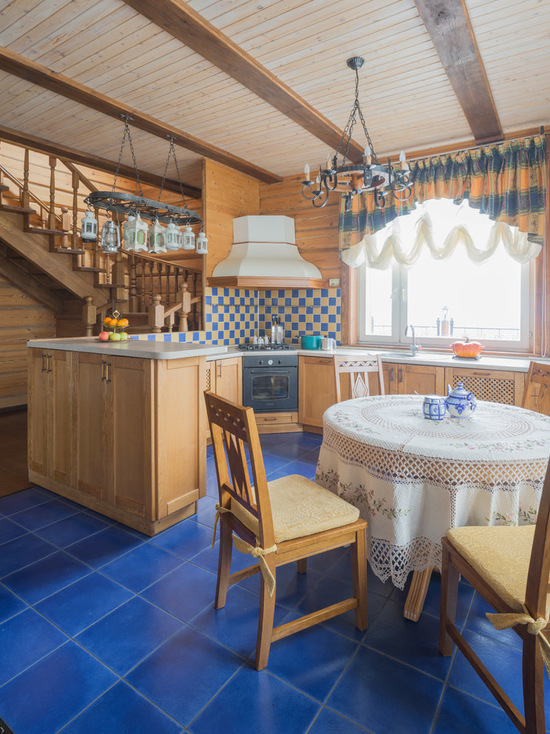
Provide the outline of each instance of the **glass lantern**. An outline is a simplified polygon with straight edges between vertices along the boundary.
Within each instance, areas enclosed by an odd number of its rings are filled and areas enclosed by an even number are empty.
[[[157,218],[149,230],[149,253],[162,253],[166,252],[165,237],[166,228],[162,226]]]
[[[118,226],[110,219],[108,219],[103,226],[101,234],[101,247],[105,253],[117,253],[120,247],[120,234]]]
[[[97,240],[98,224],[96,219],[92,210],[87,210],[81,221],[81,238],[83,242],[96,242]]]
[[[165,245],[168,250],[177,250],[181,248],[182,244],[182,234],[173,221],[170,221],[166,229],[164,237],[165,237]]]
[[[138,211],[134,218],[132,214],[128,216],[124,229],[124,241],[126,249],[137,251],[147,251],[148,247],[148,239],[147,235],[148,231],[148,224],[142,220]]]
[[[203,255],[208,253],[207,248],[208,240],[205,233],[202,229],[198,236],[196,244],[196,250],[197,254]]]
[[[187,225],[183,234],[183,250],[191,250],[195,249],[195,235],[190,225]]]

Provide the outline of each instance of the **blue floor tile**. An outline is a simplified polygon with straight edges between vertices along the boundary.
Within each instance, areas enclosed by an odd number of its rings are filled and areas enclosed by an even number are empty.
[[[492,638],[504,644],[521,649],[522,647],[522,639],[512,629],[498,630],[495,628],[486,616],[486,612],[494,612],[494,610],[479,594],[475,594],[466,622],[466,629]]]
[[[5,685],[0,691],[2,703],[2,717],[17,734],[53,734],[71,720],[95,699],[115,683],[116,676],[79,646],[69,641]]]
[[[194,516],[194,520],[199,523],[213,529],[216,515],[216,511],[215,507],[219,499],[206,496],[198,501],[198,507],[196,515]]]
[[[59,551],[4,577],[3,583],[11,590],[31,605],[58,591],[91,572],[90,568],[66,553]]]
[[[102,575],[94,572],[49,597],[36,605],[36,609],[64,631],[70,636],[74,636],[116,608],[132,598],[133,594],[118,584]]]
[[[344,673],[327,702],[328,706],[362,726],[374,732],[406,732],[412,734],[429,732],[443,688],[444,683],[419,671],[390,659],[374,651],[361,647]]]
[[[309,479],[314,480],[316,471],[316,464],[303,461],[296,460],[284,465],[282,468],[269,474],[268,479],[270,481],[287,476],[296,474],[304,476]]]
[[[7,518],[4,517],[0,519],[0,545],[10,541],[26,533],[26,529]]]
[[[259,596],[237,586],[229,589],[225,606],[220,609],[215,609],[213,602],[203,611],[193,619],[192,626],[208,635],[240,655],[247,658],[252,658],[255,652],[259,615]],[[290,611],[276,604],[274,618],[274,626],[280,624]]]
[[[37,535],[61,548],[64,548],[106,528],[108,524],[83,512],[77,512],[71,516],[47,526],[37,531]]]
[[[11,573],[47,556],[56,551],[55,547],[30,533],[28,533],[2,545],[0,552],[0,579]]]
[[[284,566],[278,567],[276,573],[276,595],[277,603],[290,609],[294,609],[315,586],[319,583],[328,580],[325,575],[310,569],[304,574],[297,573],[297,563],[291,563]],[[258,594],[260,593],[260,576],[257,574],[244,580],[239,585],[248,590]]]
[[[160,579],[182,564],[183,560],[164,550],[149,543],[145,543],[139,547],[131,551],[120,558],[102,567],[102,572],[133,591],[138,592]]]
[[[124,675],[147,655],[164,642],[182,626],[181,622],[141,598],[135,597],[79,634],[75,639],[94,655],[120,675]]]
[[[272,644],[269,658],[268,671],[290,684],[320,701],[324,701],[358,647],[356,642],[339,637],[327,627],[317,625],[309,629],[301,631]]]
[[[0,676],[0,686],[66,642],[66,638],[62,633],[32,609],[28,609],[0,624],[0,647],[1,653]],[[2,690],[2,700],[4,700],[4,694]]]
[[[214,547],[208,547],[200,553],[192,557],[192,563],[206,569],[212,573],[217,574],[219,551],[219,541],[216,541]],[[242,553],[233,548],[231,559],[231,573],[241,570],[255,564],[255,560],[248,554]]]
[[[308,734],[365,734],[366,730],[354,723],[331,710],[325,707],[320,712],[312,726],[308,731]]]
[[[186,560],[191,558],[212,545],[212,530],[196,522],[192,518],[178,524],[151,539],[150,543],[163,548],[177,555]]]
[[[67,547],[67,551],[81,560],[95,568],[99,568],[114,560],[141,544],[142,541],[132,534],[114,526],[108,526],[107,528],[87,538]]]
[[[105,734],[120,734],[127,732],[133,734],[180,734],[181,726],[176,723],[124,682],[120,682],[105,693],[67,726],[63,730],[63,734],[89,734],[93,732]]]
[[[517,729],[506,714],[497,706],[486,703],[464,693],[448,688],[445,694],[432,734],[517,734]]]
[[[439,618],[440,612],[441,588],[441,578],[440,574],[434,572],[431,578],[423,610],[425,612]],[[473,587],[460,582],[458,590],[458,594],[456,618],[456,625],[460,629],[464,624],[474,597],[474,592]]]
[[[438,649],[439,637],[439,619],[427,614],[422,614],[417,622],[405,619],[403,615],[403,606],[390,599],[384,608],[384,612],[373,623],[363,641],[365,645],[389,656],[397,659],[444,681],[451,666],[452,657],[443,657]]]
[[[253,669],[246,667],[239,671],[235,677],[228,683],[189,727],[190,732],[194,734],[211,734],[215,732],[255,732],[265,734],[305,734],[319,709],[319,704],[282,681],[263,671],[258,673]]]
[[[76,513],[75,509],[67,504],[59,500],[52,500],[45,503],[29,508],[9,516],[13,520],[29,530],[37,530],[51,524],[56,522]]]
[[[0,584],[0,623],[11,617],[28,608],[26,604],[11,592],[2,584]]]
[[[184,621],[188,621],[207,607],[213,605],[215,596],[216,576],[205,570],[190,563],[186,563],[143,591],[142,595],[157,606]]]
[[[55,497],[38,488],[31,488],[0,498],[0,511],[3,515],[8,516],[29,508],[33,508],[41,504],[51,501]]]
[[[220,645],[210,640],[200,633],[188,627],[183,629],[157,650],[127,676],[127,681],[143,695],[184,726],[190,722],[239,668],[243,663],[242,659]],[[237,731],[230,728],[228,721],[222,727],[210,729],[209,734],[216,731]],[[238,705],[234,704],[234,708],[241,708],[242,700]]]

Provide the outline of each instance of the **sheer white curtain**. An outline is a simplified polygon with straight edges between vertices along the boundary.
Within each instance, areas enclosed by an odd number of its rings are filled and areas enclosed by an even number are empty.
[[[420,204],[409,214],[395,219],[383,229],[372,235],[365,235],[360,242],[341,253],[341,259],[351,267],[357,267],[366,262],[369,268],[386,269],[395,259],[400,265],[411,266],[416,262],[424,248],[429,249],[433,258],[441,260],[450,257],[458,246],[463,245],[470,259],[475,262],[485,261],[493,255],[499,246],[504,247],[509,256],[519,263],[525,263],[535,258],[541,251],[541,246],[528,241],[527,234],[503,222],[494,222],[464,202],[458,206],[448,199],[432,199]]]

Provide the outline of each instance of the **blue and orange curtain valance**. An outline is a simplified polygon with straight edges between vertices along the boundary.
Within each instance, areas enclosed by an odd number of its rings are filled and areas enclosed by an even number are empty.
[[[362,251],[371,235],[381,230],[398,216],[406,215],[415,209],[417,204],[431,199],[448,198],[459,204],[466,199],[470,206],[489,216],[492,221],[504,223],[525,234],[529,243],[542,246],[545,216],[546,148],[544,135],[469,150],[416,160],[411,165],[413,192],[408,201],[400,202],[388,194],[385,209],[377,209],[372,191],[353,197],[351,211],[347,213],[342,199],[339,218],[340,259],[353,267],[364,261],[365,257]]]

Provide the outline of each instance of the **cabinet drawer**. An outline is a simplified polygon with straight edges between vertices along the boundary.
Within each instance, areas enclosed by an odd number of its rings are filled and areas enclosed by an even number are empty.
[[[255,413],[255,416],[257,425],[267,425],[297,423],[298,421],[298,412],[278,412],[276,413]]]

